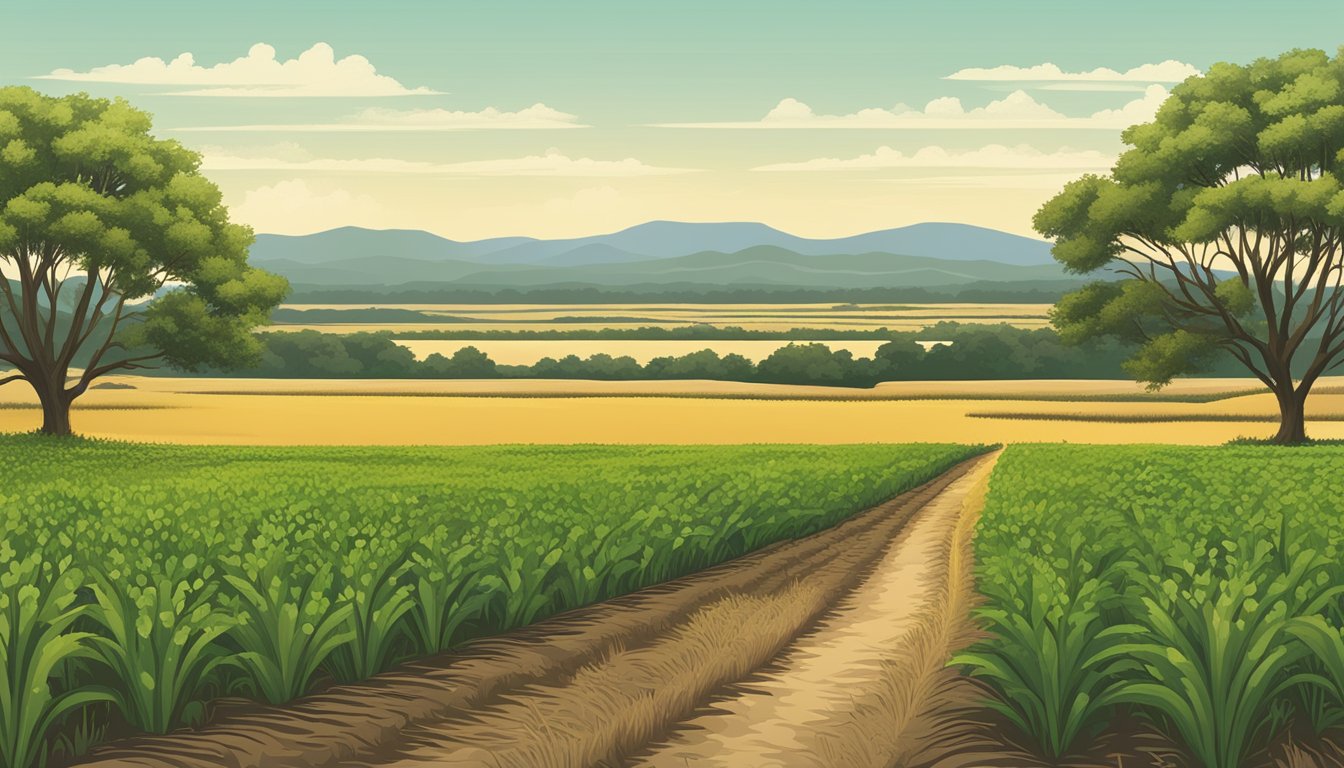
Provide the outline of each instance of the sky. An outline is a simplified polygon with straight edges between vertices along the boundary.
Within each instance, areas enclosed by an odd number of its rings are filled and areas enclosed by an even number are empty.
[[[759,221],[805,237],[834,237],[928,221],[957,221],[1029,235],[1031,214],[1069,179],[1107,169],[1120,150],[1123,127],[1149,120],[1171,85],[1220,61],[1244,62],[1304,46],[1336,51],[1344,42],[1344,4],[1334,0],[1240,1],[886,0],[661,2],[477,0],[473,2],[199,2],[0,0],[0,84],[28,85],[44,92],[121,96],[154,115],[156,133],[202,152],[204,172],[221,187],[233,218],[264,232],[299,234],[344,226],[421,229],[459,240],[504,236],[569,237],[613,231],[649,220]]]

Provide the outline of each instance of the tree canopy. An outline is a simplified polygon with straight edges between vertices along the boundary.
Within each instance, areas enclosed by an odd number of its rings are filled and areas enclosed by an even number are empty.
[[[1344,186],[1344,54],[1331,57],[1320,50],[1300,50],[1243,65],[1220,63],[1174,87],[1152,122],[1130,127],[1121,135],[1128,146],[1108,175],[1089,175],[1071,183],[1037,212],[1034,228],[1055,240],[1054,257],[1073,272],[1115,271],[1121,279],[1091,284],[1059,301],[1053,318],[1063,337],[1076,339],[1108,334],[1139,343],[1127,369],[1137,378],[1157,386],[1209,364],[1220,350],[1232,356],[1277,394],[1283,419],[1277,442],[1304,440],[1303,405],[1316,379],[1344,360]]]
[[[252,230],[230,222],[218,188],[199,173],[200,156],[177,143],[151,135],[151,117],[122,100],[94,99],[85,94],[51,98],[26,87],[0,88],[0,273],[0,359],[15,369],[5,380],[31,383],[44,405],[44,432],[69,433],[68,406],[100,375],[163,363],[186,369],[253,364],[262,350],[251,332],[283,298],[289,287],[284,279],[247,265]]]

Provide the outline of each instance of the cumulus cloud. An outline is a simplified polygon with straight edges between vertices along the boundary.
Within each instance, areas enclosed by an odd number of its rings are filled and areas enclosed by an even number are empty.
[[[736,129],[1106,129],[1122,129],[1132,124],[1151,120],[1169,92],[1161,85],[1151,85],[1146,88],[1142,96],[1117,109],[1104,110],[1082,117],[1067,116],[1040,102],[1024,91],[1018,90],[985,106],[968,109],[956,97],[942,97],[928,102],[922,110],[900,105],[890,108],[871,108],[844,115],[817,114],[807,105],[793,98],[784,99],[760,120],[742,122],[664,123],[657,127]]]
[[[81,72],[66,68],[59,68],[39,78],[64,81],[152,85],[195,86],[187,90],[173,91],[167,95],[226,97],[369,97],[430,95],[440,93],[424,87],[408,88],[390,76],[379,74],[367,58],[356,54],[337,59],[331,45],[320,41],[293,59],[277,60],[275,48],[265,43],[254,44],[245,56],[210,66],[197,65],[193,54],[186,51],[169,61],[154,57],[144,57],[130,64],[109,64]]]
[[[636,177],[690,173],[694,170],[652,166],[634,158],[614,160],[600,160],[583,157],[573,159],[553,147],[544,154],[513,158],[444,163],[385,158],[349,159],[323,158],[297,158],[293,156],[239,155],[212,149],[204,153],[202,168],[208,171],[279,171],[435,175],[587,177]]]
[[[1079,150],[1063,149],[1047,153],[1026,145],[1010,146],[992,144],[977,149],[962,151],[955,151],[937,146],[927,146],[909,154],[884,145],[872,153],[850,158],[818,158],[805,161],[771,164],[752,169],[758,171],[824,171],[908,168],[1039,169],[1106,169],[1114,162],[1114,156],[1094,150]]]
[[[490,107],[477,111],[454,111],[440,108],[432,109],[400,110],[379,108],[366,109],[346,119],[330,123],[256,124],[181,127],[172,130],[180,132],[432,132],[438,131],[570,129],[584,127],[575,115],[562,112],[540,102],[529,107],[511,112]]]
[[[302,179],[291,179],[247,191],[240,202],[230,206],[231,219],[251,225],[256,231],[283,234],[306,234],[342,226],[385,227],[389,212],[371,196],[349,192],[342,188],[322,189],[314,187]]]
[[[991,68],[965,68],[945,77],[949,80],[992,82],[1024,82],[1045,81],[1064,82],[1068,81],[1087,82],[1176,83],[1201,73],[1199,69],[1187,63],[1169,59],[1158,63],[1146,64],[1123,71],[1102,67],[1083,71],[1066,71],[1054,64],[1049,62],[1027,67],[1004,65]]]

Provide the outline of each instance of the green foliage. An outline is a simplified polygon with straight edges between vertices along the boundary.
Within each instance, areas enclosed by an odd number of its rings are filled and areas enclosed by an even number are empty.
[[[260,350],[249,331],[264,320],[289,289],[284,279],[247,266],[246,257],[253,236],[248,228],[230,223],[218,189],[198,172],[200,157],[175,141],[154,138],[149,115],[120,100],[95,99],[84,93],[51,98],[25,87],[0,87],[0,260],[29,260],[32,253],[61,253],[34,264],[35,269],[71,268],[77,275],[89,274],[119,298],[132,301],[152,296],[168,280],[182,285],[148,307],[143,322],[127,332],[128,343],[154,346],[173,364],[192,370],[203,364],[228,365],[254,363]],[[107,306],[102,313],[86,308],[87,316],[97,323],[112,314]]]
[[[1313,366],[1294,359],[1300,349],[1320,362],[1312,378],[1333,363],[1344,351],[1307,337],[1334,333],[1334,312],[1307,307],[1316,300],[1330,306],[1343,288],[1330,274],[1341,267],[1338,244],[1344,226],[1344,54],[1331,57],[1319,50],[1297,50],[1242,66],[1222,62],[1174,87],[1152,122],[1130,127],[1122,136],[1129,146],[1107,176],[1089,175],[1071,183],[1039,210],[1034,219],[1035,230],[1055,241],[1054,256],[1072,272],[1087,273],[1108,268],[1128,277],[1120,286],[1086,288],[1062,300],[1053,320],[1067,339],[1114,335],[1143,342],[1128,370],[1137,378],[1161,387],[1175,375],[1201,371],[1215,350],[1228,349],[1245,365],[1289,388],[1292,371]],[[1140,283],[1149,290],[1138,300],[1128,291]]]
[[[653,358],[643,366],[632,358],[598,354],[583,359],[575,355],[543,359],[532,365],[498,365],[476,347],[461,347],[449,358],[434,353],[419,362],[388,333],[328,334],[313,330],[259,333],[265,352],[259,367],[238,371],[240,375],[263,377],[341,378],[354,377],[414,378],[534,378],[624,380],[698,379],[866,387],[882,381],[1050,378],[1115,378],[1125,375],[1121,364],[1131,349],[1120,342],[1074,339],[1047,329],[1019,329],[1006,324],[985,325],[942,322],[917,334],[883,330],[879,337],[889,340],[870,358],[856,358],[852,353],[816,343],[796,343],[782,346],[757,365],[738,354],[721,355],[709,348],[684,355]],[[949,342],[925,351],[918,338]],[[1135,302],[1144,291],[1125,288]],[[1210,372],[1236,372],[1235,367],[1223,366]],[[1110,284],[1099,284],[1098,291],[1107,291]]]
[[[1132,706],[1170,728],[1201,766],[1235,768],[1264,745],[1287,711],[1318,728],[1334,723],[1344,700],[1344,640],[1340,640],[1339,597],[1344,590],[1344,568],[1339,559],[1344,533],[1334,502],[1344,490],[1344,482],[1330,469],[1342,459],[1338,448],[1225,447],[1221,448],[1022,446],[1009,448],[996,468],[977,540],[978,582],[988,601],[978,614],[991,636],[957,660],[991,683],[1002,698],[994,704],[1053,757],[1085,745],[1080,740],[1106,724],[1118,706]]]
[[[1044,557],[1031,563],[1022,583],[981,582],[981,589],[991,600],[975,614],[996,636],[993,645],[962,653],[951,661],[991,681],[1004,696],[990,704],[1018,727],[1037,738],[1044,754],[1055,759],[1064,756],[1078,738],[1097,726],[1123,691],[1116,671],[1126,666],[1125,645],[1132,628],[1122,624],[1108,627],[1105,620],[1114,613],[1121,596],[1106,572],[1128,565],[1114,558],[1091,562],[1084,553],[1085,538],[1076,532],[1066,547],[1058,550],[1050,543],[1040,548]]]
[[[235,448],[138,445],[89,441],[53,443],[34,437],[0,438],[0,447],[25,466],[0,492],[0,768],[32,768],[47,752],[79,749],[98,728],[85,723],[91,703],[110,704],[135,728],[163,733],[199,718],[212,694],[242,691],[276,704],[302,695],[323,680],[358,680],[399,662],[707,567],[774,542],[814,532],[936,475],[977,449],[950,445],[890,446],[367,448]],[[65,744],[57,732],[86,734]]]
[[[107,550],[107,559],[101,568],[90,570],[91,588],[96,602],[90,613],[102,631],[90,640],[114,676],[121,711],[131,726],[153,733],[165,733],[200,714],[198,695],[214,669],[229,657],[215,642],[235,624],[232,618],[217,602],[218,583],[214,567],[203,563],[198,554],[172,555],[160,563],[143,554],[137,556],[132,546]]]
[[[72,553],[46,558],[38,544],[49,544],[53,550],[62,549],[65,541],[53,541],[49,531],[46,535],[33,539],[0,538],[0,768],[26,768],[37,763],[44,753],[44,738],[65,715],[82,707],[112,698],[110,692],[95,686],[59,691],[53,689],[53,680],[70,665],[91,656],[90,634],[72,629],[87,610],[76,599],[84,574],[74,565]]]

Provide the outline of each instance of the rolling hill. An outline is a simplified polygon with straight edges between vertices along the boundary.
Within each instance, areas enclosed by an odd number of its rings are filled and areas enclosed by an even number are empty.
[[[251,255],[258,263],[278,261],[312,264],[346,263],[356,259],[393,258],[432,262],[457,261],[490,265],[582,266],[666,259],[706,252],[735,253],[760,246],[771,246],[810,256],[844,254],[886,253],[959,261],[986,260],[1025,266],[1052,264],[1047,242],[963,224],[928,223],[835,239],[809,239],[795,236],[759,223],[690,223],[653,221],[613,233],[589,237],[551,240],[512,237],[466,242],[453,241],[424,231],[394,230],[371,230],[349,227],[301,236],[259,234]]]

